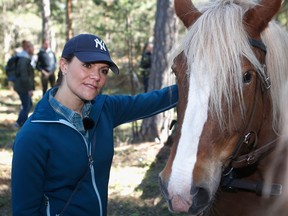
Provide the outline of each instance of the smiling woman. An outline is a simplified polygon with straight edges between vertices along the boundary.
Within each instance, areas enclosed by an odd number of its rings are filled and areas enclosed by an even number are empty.
[[[67,42],[63,50],[61,59],[60,60],[60,80],[56,81],[60,85],[55,97],[57,100],[65,99],[64,105],[68,103],[73,104],[72,98],[76,98],[76,102],[80,98],[80,108],[82,101],[90,101],[100,93],[107,80],[107,76],[109,68],[116,74],[119,74],[119,70],[116,64],[111,59],[108,49],[103,41],[98,37],[91,35],[79,35]],[[73,109],[75,107],[69,107]]]
[[[17,134],[13,148],[12,175],[12,197],[13,215],[30,215],[60,215],[107,216],[108,185],[112,160],[114,152],[113,129],[121,124],[148,117],[175,107],[178,99],[178,86],[173,86],[133,96],[123,95],[105,95],[100,93],[107,80],[109,68],[117,75],[120,71],[111,58],[107,46],[98,36],[89,34],[81,34],[68,41],[64,47],[61,58],[58,85],[47,92],[36,106],[33,114]]]

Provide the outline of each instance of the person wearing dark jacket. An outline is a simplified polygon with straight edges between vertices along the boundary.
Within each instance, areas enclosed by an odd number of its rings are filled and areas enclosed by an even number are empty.
[[[48,82],[49,82],[51,87],[53,87],[55,84],[55,71],[57,66],[56,57],[54,53],[50,48],[49,40],[45,39],[44,39],[40,50],[38,53],[38,57],[36,67],[37,70],[41,72],[41,77],[42,91],[43,95],[44,95],[48,88]]]
[[[153,45],[151,42],[147,42],[149,43],[146,43],[143,51],[141,57],[140,65],[140,69],[141,73],[143,86],[144,88],[144,92],[147,92],[148,90],[149,79],[151,70],[152,63],[152,59]]]
[[[21,108],[19,113],[18,118],[15,124],[15,127],[19,128],[20,127],[24,124],[28,117],[30,111],[32,107],[32,99],[34,87],[34,69],[31,64],[31,60],[33,55],[34,50],[34,46],[33,45],[30,41],[26,41],[23,45],[23,51],[17,55],[19,57],[17,61],[16,72],[16,77],[17,77],[14,83],[14,89],[17,93],[19,96],[21,103]]]
[[[101,90],[107,81],[108,71],[111,70],[116,74],[120,73],[117,65],[112,61],[106,44],[97,36],[89,34],[81,34],[72,38],[65,44],[59,64],[60,68],[58,81],[59,85],[47,91],[35,108],[34,112],[16,136],[13,146],[12,175],[12,207],[14,216],[58,215],[83,216],[107,216],[108,186],[111,165],[114,152],[113,129],[121,124],[148,117],[175,107],[178,100],[178,89],[176,85],[133,96],[125,95],[109,95],[101,94]]]

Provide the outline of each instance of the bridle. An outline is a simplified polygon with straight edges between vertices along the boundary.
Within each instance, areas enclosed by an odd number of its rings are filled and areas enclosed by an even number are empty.
[[[231,156],[225,162],[223,166],[222,178],[221,183],[221,187],[225,189],[230,189],[234,190],[237,189],[249,191],[256,192],[257,195],[262,195],[263,187],[264,184],[263,181],[251,181],[236,177],[235,170],[248,167],[255,164],[262,158],[270,152],[276,145],[278,138],[264,145],[265,146],[258,147],[258,132],[250,129],[256,112],[257,112],[257,105],[260,94],[262,94],[263,99],[262,101],[264,105],[265,101],[263,95],[270,89],[271,85],[270,78],[267,73],[267,68],[264,61],[262,64],[262,68],[257,70],[257,74],[260,78],[262,86],[257,79],[255,98],[250,119],[248,123],[245,131],[243,135],[238,142]],[[266,47],[261,40],[249,39],[250,45],[259,49],[266,55],[267,52]],[[270,184],[270,195],[280,195],[282,190],[282,186],[278,184]],[[250,150],[248,153],[243,154],[242,149],[249,146]]]

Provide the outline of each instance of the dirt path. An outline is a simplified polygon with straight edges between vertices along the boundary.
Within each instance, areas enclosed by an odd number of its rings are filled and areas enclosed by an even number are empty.
[[[16,121],[21,104],[19,97],[16,92],[11,89],[7,89],[9,90],[0,90],[0,125],[4,126],[8,126]],[[42,94],[40,90],[36,90],[33,94],[33,104],[35,105],[36,102],[41,98]]]

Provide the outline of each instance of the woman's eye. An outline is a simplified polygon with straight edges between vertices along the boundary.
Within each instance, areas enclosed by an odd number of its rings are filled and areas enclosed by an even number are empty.
[[[102,74],[107,75],[109,71],[109,69],[102,69],[101,72]]]
[[[91,68],[92,64],[88,63],[83,63],[83,66],[87,68]]]
[[[252,79],[252,75],[251,71],[246,71],[243,76],[243,82],[246,83],[250,83]]]

